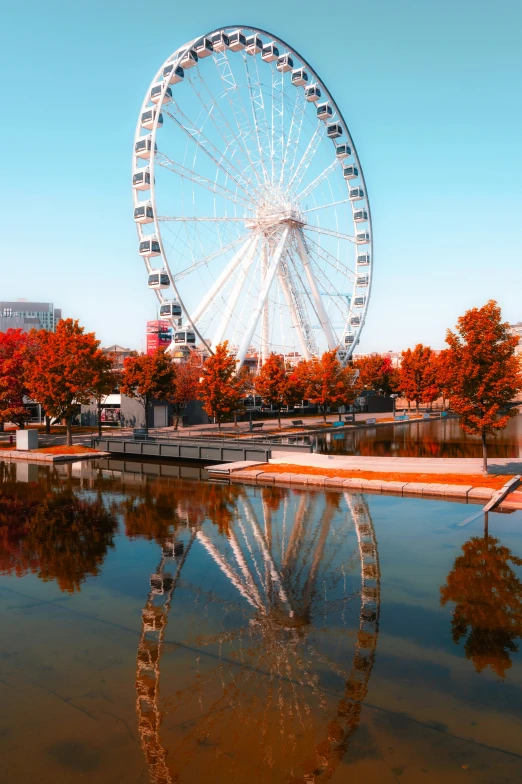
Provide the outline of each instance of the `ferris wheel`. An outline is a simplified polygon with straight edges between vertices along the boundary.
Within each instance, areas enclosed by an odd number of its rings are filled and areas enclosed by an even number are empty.
[[[170,320],[174,332],[170,349],[187,351],[199,344],[210,350],[227,339],[240,367],[248,353],[254,350],[262,363],[271,352],[309,358],[327,349],[337,349],[340,359],[345,362],[355,349],[365,321],[371,289],[373,264],[371,212],[361,164],[345,120],[328,88],[304,58],[279,38],[258,29],[226,27],[184,44],[162,64],[146,93],[136,127],[133,155],[133,198],[140,253],[147,269],[148,287],[158,295],[160,319]]]

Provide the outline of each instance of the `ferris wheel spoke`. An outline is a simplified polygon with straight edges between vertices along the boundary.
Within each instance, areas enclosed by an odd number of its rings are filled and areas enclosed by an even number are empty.
[[[211,540],[203,531],[199,530],[196,535],[198,539],[214,561],[232,584],[239,592],[256,610],[259,606],[257,602],[250,592],[246,585],[242,581],[234,570],[230,566]]]
[[[339,168],[340,164],[337,158],[335,158],[330,165],[323,170],[303,191],[296,196],[296,201],[300,202],[308,196],[323,182],[330,176],[335,169]]]
[[[271,143],[266,116],[266,112],[263,94],[259,74],[257,58],[250,58],[245,55],[245,64],[247,76],[247,82],[254,125],[258,154],[262,168],[262,172],[265,184],[267,184],[269,179],[267,161],[270,160],[271,148]]]
[[[248,239],[250,235],[241,235],[227,245],[220,248],[214,252],[194,262],[194,263],[180,271],[172,277],[175,282],[185,277],[197,269],[222,255],[224,253],[234,248],[238,244]]]
[[[194,171],[170,159],[164,153],[158,152],[156,155],[155,162],[164,169],[171,171],[179,176],[203,187],[212,192],[236,204],[238,203],[250,208],[251,202],[241,195]]]
[[[283,100],[284,92],[284,74],[276,69],[274,63],[271,63],[272,79],[272,167],[272,174],[271,178],[273,186],[280,183],[283,171],[284,139],[284,104]]]
[[[235,75],[225,51],[214,54],[214,61],[220,77],[225,86],[225,93],[235,120],[239,136],[242,140],[252,169],[255,173],[260,186],[266,183],[267,179],[261,149],[254,135],[254,130],[243,99],[242,91],[236,81]],[[249,80],[247,78],[249,91],[251,91]],[[261,174],[258,170],[261,165]]]
[[[304,316],[304,311],[297,295],[297,289],[293,280],[290,274],[289,266],[285,258],[281,265],[278,277],[279,284],[282,290],[290,315],[292,327],[297,336],[302,349],[304,358],[308,361],[313,354],[315,346],[311,337],[311,331],[307,322]]]
[[[285,147],[281,175],[281,183],[282,187],[289,178],[290,173],[294,170],[296,156],[299,146],[301,132],[305,113],[303,103],[303,95],[300,89],[295,92],[297,92],[292,112],[292,117]]]
[[[321,121],[317,126],[312,136],[300,162],[299,163],[289,184],[288,189],[294,193],[297,191],[308,168],[314,157],[321,142],[326,137],[326,125]]]
[[[305,209],[300,211],[304,214],[319,210],[326,209],[342,204],[351,203],[351,201],[348,197],[348,199],[344,199],[336,201],[331,202],[327,204],[320,205]]]
[[[279,265],[289,233],[289,229],[286,225],[280,236],[279,240],[269,261],[266,274],[254,308],[251,317],[249,325],[244,335],[236,357],[238,370],[241,368],[247,351],[258,323],[262,310]]]
[[[356,239],[355,236],[345,234],[340,232],[309,224],[308,224],[303,228],[307,231],[311,231],[349,241],[355,243]]]
[[[250,169],[257,179],[257,186],[261,186],[261,181],[240,133],[236,135],[221,108],[220,104],[212,94],[202,76],[199,66],[194,75],[189,71],[188,80],[203,106],[207,110],[212,122],[218,131],[225,145],[225,150],[231,149],[231,157],[236,159],[241,171],[246,172]],[[249,185],[254,189],[251,179],[247,178]]]
[[[191,316],[194,323],[198,322],[204,314],[210,304],[230,278],[242,261],[244,256],[248,251],[251,245],[256,243],[257,239],[256,235],[252,235],[246,241],[236,252],[229,263],[223,270],[214,282],[200,302],[198,306]]]
[[[243,223],[249,218],[241,217],[214,217],[178,216],[179,217],[171,216],[158,216],[158,222],[185,222],[189,223],[198,222],[223,222],[227,223],[234,222],[239,222]]]
[[[226,301],[220,324],[214,336],[213,346],[218,345],[222,343],[231,318],[235,312],[239,298],[244,286],[259,240],[257,235],[255,241],[250,245],[244,256],[243,263],[236,281],[235,287]]]
[[[355,282],[356,273],[337,258],[330,253],[315,241],[308,235],[306,237],[309,255],[310,254],[321,259],[327,263],[338,272],[341,271],[350,278],[351,282]]]
[[[227,179],[235,183],[243,192],[248,197],[250,197],[253,189],[252,185],[235,166],[232,162],[225,157],[224,153],[221,153],[202,131],[174,104],[172,108],[176,110],[177,116],[170,110],[164,109],[164,113],[168,117],[186,134],[188,138],[193,140],[197,145],[221,171],[223,171]]]
[[[332,350],[337,347],[338,343],[334,335],[327,315],[324,306],[308,255],[306,246],[306,242],[300,230],[296,232],[298,252],[300,256],[310,288],[320,322],[326,337],[329,349]]]

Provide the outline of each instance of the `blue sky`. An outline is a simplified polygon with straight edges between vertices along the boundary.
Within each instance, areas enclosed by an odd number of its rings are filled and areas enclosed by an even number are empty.
[[[521,55],[522,3],[518,0],[501,0],[493,5],[482,0],[405,0],[327,5],[269,0],[256,4],[236,1],[186,3],[121,1],[78,3],[32,0],[6,6],[2,13],[4,33],[0,55],[0,91],[5,118],[1,128],[4,184],[1,195],[4,230],[0,285],[0,298],[51,300],[108,344],[116,342],[138,348],[143,345],[146,320],[156,316],[156,298],[145,288],[143,264],[137,253],[130,184],[133,132],[143,96],[160,63],[184,41],[222,25],[248,24],[272,31],[300,52],[318,71],[336,99],[348,123],[364,167],[372,207],[375,247],[374,289],[360,351],[400,349],[421,341],[441,348],[446,330],[464,310],[495,297],[509,321],[522,321],[522,148]]]

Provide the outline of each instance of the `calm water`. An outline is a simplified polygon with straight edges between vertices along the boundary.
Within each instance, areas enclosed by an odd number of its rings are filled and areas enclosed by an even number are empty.
[[[466,435],[460,428],[457,419],[441,419],[443,420],[422,421],[411,423],[382,425],[378,427],[344,431],[340,433],[330,433],[318,438],[317,451],[329,453],[352,455],[369,455],[407,457],[482,457],[482,445],[479,437]],[[507,428],[496,435],[488,437],[488,454],[492,457],[522,457],[522,414],[508,422]]]
[[[486,784],[519,783],[522,779],[522,582],[522,513],[491,514],[486,537],[483,517],[459,527],[477,507],[421,499],[221,485],[208,482],[197,469],[109,461],[95,467],[77,464],[57,469],[24,465],[0,466],[0,781],[12,783],[134,783],[353,782],[360,784],[467,782]]]

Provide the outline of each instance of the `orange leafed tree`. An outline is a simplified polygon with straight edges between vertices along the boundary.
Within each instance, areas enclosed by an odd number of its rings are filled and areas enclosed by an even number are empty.
[[[72,445],[72,417],[77,412],[79,404],[87,404],[94,395],[93,382],[99,345],[94,333],[86,333],[76,320],[67,319],[59,321],[54,332],[43,330],[31,333],[28,343],[25,377],[29,395],[43,406],[47,414],[59,418],[65,418],[67,430],[67,445]]]
[[[400,370],[398,388],[408,401],[415,401],[417,413],[420,403],[431,403],[440,395],[440,388],[437,375],[437,367],[436,356],[430,347],[418,343],[413,350],[409,349],[402,352],[402,360]]]
[[[390,357],[383,357],[378,354],[372,354],[364,357],[361,357],[354,361],[353,366],[359,370],[358,385],[359,389],[368,389],[388,395],[396,390],[399,379],[399,374],[397,369],[393,367]]]
[[[9,421],[17,424],[22,428],[30,415],[24,405],[23,399],[27,392],[24,375],[25,361],[25,350],[27,343],[28,335],[20,329],[9,329],[5,332],[0,332],[0,430],[4,429],[4,423]]]
[[[456,331],[448,330],[446,340],[449,346],[446,359],[447,385],[451,408],[460,416],[459,425],[466,433],[481,435],[483,448],[483,472],[487,473],[487,436],[505,427],[511,417],[517,414],[516,408],[506,412],[505,407],[522,389],[522,379],[521,362],[515,351],[518,341],[517,337],[510,334],[509,325],[501,321],[501,310],[495,301],[491,300],[482,307],[468,310],[458,321]]]
[[[357,396],[357,389],[355,385],[356,375],[355,369],[350,365],[343,367],[338,360],[336,349],[326,352],[319,358],[314,357],[307,362],[300,363],[296,369],[296,373],[303,385],[305,397],[314,403],[322,407],[324,420],[326,424],[327,407],[335,407],[352,404]]]
[[[486,530],[484,537],[474,537],[463,545],[461,555],[457,557],[445,584],[441,589],[441,604],[456,603],[452,618],[453,641],[457,643],[465,638],[464,650],[467,658],[471,660],[479,673],[489,666],[499,677],[504,678],[507,669],[511,667],[510,654],[519,651],[515,640],[522,636],[522,585],[511,566],[522,566],[522,559],[515,557],[507,547],[501,545],[498,539],[489,537]]]
[[[173,406],[175,414],[175,429],[178,429],[179,420],[190,400],[194,400],[198,396],[199,380],[202,375],[202,362],[200,356],[192,351],[187,361],[174,365],[174,383],[172,392],[169,401]]]
[[[151,355],[139,355],[127,357],[124,362],[124,366],[120,386],[121,393],[138,401],[144,407],[145,430],[148,430],[147,417],[150,404],[154,399],[167,401],[172,397],[175,383],[175,370],[170,356],[160,347]]]
[[[243,392],[241,379],[236,374],[236,359],[228,350],[228,342],[226,341],[216,346],[214,354],[205,361],[202,370],[198,394],[198,398],[202,401],[203,407],[207,414],[215,419],[220,431],[222,422],[229,418],[233,413],[239,409]]]
[[[285,391],[287,379],[287,374],[282,357],[272,353],[266,360],[255,379],[255,391],[262,399],[264,405],[269,406],[277,411],[279,427],[281,427],[281,408],[284,403]]]

